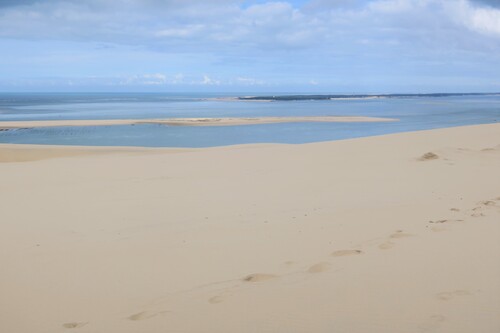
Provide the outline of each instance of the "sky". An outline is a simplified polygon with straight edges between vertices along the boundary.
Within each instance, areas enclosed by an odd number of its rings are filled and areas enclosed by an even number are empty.
[[[292,1],[238,0],[0,0],[0,92],[90,91],[95,92],[129,91],[148,92],[252,92],[385,93],[467,92],[500,92],[500,0],[296,0]]]

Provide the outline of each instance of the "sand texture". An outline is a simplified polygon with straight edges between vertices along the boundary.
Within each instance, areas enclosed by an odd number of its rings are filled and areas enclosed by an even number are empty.
[[[249,145],[201,149],[131,149],[0,145],[0,333],[104,332],[109,333],[155,333],[159,332],[216,333],[404,333],[430,332],[463,333],[500,333],[500,123],[304,145]]]

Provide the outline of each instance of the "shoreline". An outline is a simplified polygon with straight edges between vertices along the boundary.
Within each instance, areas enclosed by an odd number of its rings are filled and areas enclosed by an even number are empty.
[[[426,129],[414,131],[391,133],[344,139],[312,142],[300,143],[277,143],[273,142],[257,143],[232,144],[228,145],[204,147],[168,147],[132,146],[105,146],[68,145],[48,144],[24,143],[0,143],[0,163],[8,160],[5,156],[7,151],[14,154],[31,151],[43,151],[42,154],[36,154],[40,159],[44,159],[43,154],[47,154],[52,157],[63,157],[68,153],[72,156],[97,154],[116,153],[177,153],[218,150],[272,148],[277,147],[310,146],[332,144],[336,142],[355,142],[359,140],[369,140],[375,138],[395,138],[406,134],[411,135],[416,134],[416,135],[428,133],[452,131],[456,129],[474,129],[479,127],[500,126],[498,123],[490,123],[486,124],[465,125],[432,129]]]
[[[368,94],[307,94],[263,95],[243,96],[219,97],[205,98],[205,100],[209,100],[225,102],[235,102],[239,101],[244,102],[268,102],[291,101],[338,101],[361,100],[400,98],[430,98],[453,97],[482,96],[500,96],[500,93],[496,92],[491,92],[489,93],[406,93]]]
[[[340,100],[362,100],[386,98],[430,98],[453,97],[482,96],[498,96],[500,93],[423,93],[419,94],[346,94],[317,94],[295,95],[271,95],[235,97],[237,100],[244,101],[263,101],[267,102],[278,101],[308,101],[333,100],[331,101]]]
[[[0,130],[4,130],[24,128],[56,127],[71,126],[102,126],[125,125],[137,125],[152,124],[174,126],[226,126],[280,123],[307,122],[390,122],[397,121],[399,119],[374,117],[354,116],[309,116],[305,117],[259,117],[237,118],[177,118],[155,119],[117,119],[95,120],[51,120],[29,121],[0,121]]]

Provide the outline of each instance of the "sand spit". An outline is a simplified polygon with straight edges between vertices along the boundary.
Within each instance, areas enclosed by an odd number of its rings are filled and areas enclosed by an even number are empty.
[[[312,116],[310,117],[269,117],[247,118],[179,118],[157,119],[125,119],[103,120],[55,120],[33,121],[0,121],[0,130],[5,130],[23,128],[50,127],[73,126],[101,126],[153,124],[175,126],[221,126],[250,125],[276,123],[305,122],[383,122],[396,121],[398,119],[356,116]]]

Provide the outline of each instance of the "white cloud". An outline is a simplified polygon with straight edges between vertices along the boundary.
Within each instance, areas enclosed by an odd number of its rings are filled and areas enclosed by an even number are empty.
[[[237,83],[244,85],[264,85],[265,83],[265,81],[256,79],[255,78],[241,77],[237,77],[236,80]]]
[[[143,79],[145,79],[140,83],[147,85],[162,85],[166,83],[167,83],[167,76],[163,74],[159,73],[154,73],[156,74],[147,74],[143,75]]]
[[[481,33],[500,36],[500,10],[492,7],[483,7],[477,6],[472,3],[465,0],[457,0],[456,2],[447,4],[447,9],[453,14],[456,21],[464,25],[471,30]]]
[[[121,1],[99,1],[95,0],[83,2],[58,0],[36,2],[29,6],[0,7],[0,37],[15,38],[39,38],[81,41],[114,42],[124,44],[163,46],[183,46],[181,39],[190,42],[197,41],[201,47],[213,49],[223,44],[229,43],[251,47],[279,47],[307,45],[322,38],[317,19],[306,15],[286,2],[270,2],[243,7],[239,6],[240,1],[235,0],[203,1],[157,1],[153,0],[141,1],[137,0]]]
[[[184,26],[181,28],[176,28],[164,29],[156,32],[155,35],[159,37],[163,37],[184,38],[191,37],[201,32],[203,32],[204,25],[198,24],[194,24],[196,25],[188,25]]]
[[[180,84],[184,83],[184,74],[180,73],[174,75],[172,80],[171,83],[174,84]]]
[[[388,13],[400,13],[410,11],[414,5],[414,1],[410,0],[379,0],[381,1],[376,1],[369,4],[368,7],[369,9],[377,12]]]
[[[167,75],[160,73],[153,73],[151,74],[133,75],[120,79],[118,83],[120,85],[164,85],[170,83],[168,79]],[[110,84],[114,84],[115,79],[112,78]]]
[[[162,82],[165,82],[167,78],[167,76],[163,74],[159,73],[156,73],[152,74],[145,74],[144,73],[143,78],[150,79],[155,79]]]
[[[9,0],[10,6],[0,4],[0,69],[4,77],[17,78],[21,75],[29,78],[32,72],[38,71],[38,77],[53,75],[52,68],[71,78],[74,85],[79,85],[78,77],[99,74],[107,76],[100,81],[127,86],[148,85],[163,89],[162,85],[211,86],[215,89],[218,85],[249,86],[299,83],[309,87],[321,82],[320,88],[329,83],[360,82],[357,78],[373,73],[383,78],[388,73],[409,77],[420,74],[422,70],[434,73],[442,67],[461,63],[471,73],[478,63],[496,64],[500,59],[500,10],[493,0],[312,0],[300,8],[291,1],[187,0],[20,0],[23,5],[13,6],[16,1]],[[96,49],[95,45],[107,45],[111,47]]]
[[[313,0],[301,10],[286,1],[273,1],[242,7],[239,0],[218,0],[209,2],[198,0],[90,0],[86,1],[64,0],[40,1],[24,1],[22,6],[4,6],[0,6],[0,36],[8,38],[53,39],[79,41],[110,42],[121,44],[136,45],[168,49],[170,53],[193,49],[216,50],[221,48],[258,49],[271,50],[293,48],[308,48],[329,43],[337,43],[338,36],[356,35],[358,41],[378,32],[391,30],[396,34],[403,29],[411,29],[432,38],[436,37],[432,27],[438,24],[443,25],[453,22],[478,33],[499,35],[500,31],[500,9],[464,0],[373,0],[363,5],[363,1],[333,0]]]
[[[205,85],[220,85],[221,83],[221,81],[210,78],[208,75],[203,75],[203,78],[201,82],[199,82],[200,84]]]

